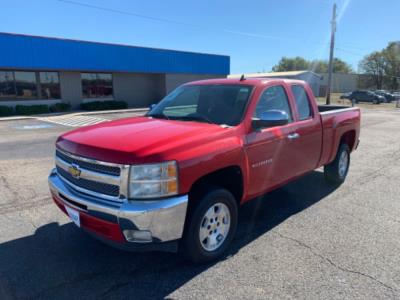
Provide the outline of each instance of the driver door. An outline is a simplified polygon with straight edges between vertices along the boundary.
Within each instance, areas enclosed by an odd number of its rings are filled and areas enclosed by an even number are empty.
[[[281,85],[277,85],[266,88],[259,98],[253,117],[259,117],[264,112],[268,110],[278,110],[285,111],[289,117],[289,123],[285,125],[255,130],[247,134],[245,147],[247,154],[249,167],[249,195],[254,196],[261,194],[272,187],[279,184],[288,179],[293,175],[291,171],[291,160],[288,156],[292,150],[292,145],[289,136],[295,133],[296,129],[296,124],[293,119],[293,115],[291,105],[289,101],[285,87]]]

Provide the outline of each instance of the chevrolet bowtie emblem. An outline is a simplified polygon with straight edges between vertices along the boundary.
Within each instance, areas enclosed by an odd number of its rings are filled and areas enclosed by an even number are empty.
[[[81,174],[81,171],[78,165],[74,164],[72,164],[68,169],[68,171],[71,175],[72,176],[75,178],[79,178]]]

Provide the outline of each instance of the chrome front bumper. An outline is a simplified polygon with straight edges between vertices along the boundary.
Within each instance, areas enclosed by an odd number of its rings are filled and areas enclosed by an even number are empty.
[[[54,169],[49,176],[48,180],[51,193],[66,205],[74,208],[79,211],[89,215],[106,221],[118,223],[127,242],[132,242],[143,243],[143,240],[137,241],[127,238],[127,232],[132,231],[147,231],[151,233],[151,240],[144,242],[162,242],[173,241],[181,238],[183,233],[184,226],[188,201],[188,195],[178,196],[172,198],[137,201],[124,200],[122,204],[107,204],[99,198],[89,195],[78,193],[70,188],[67,183],[62,180]]]

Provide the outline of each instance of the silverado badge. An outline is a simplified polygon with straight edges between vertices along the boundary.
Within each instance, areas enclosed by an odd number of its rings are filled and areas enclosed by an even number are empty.
[[[81,174],[81,171],[78,165],[74,164],[72,164],[68,169],[68,171],[71,175],[72,176],[75,178],[79,178]]]

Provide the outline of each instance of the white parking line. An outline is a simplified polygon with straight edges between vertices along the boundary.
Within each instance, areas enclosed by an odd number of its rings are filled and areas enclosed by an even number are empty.
[[[109,121],[109,120],[102,118],[87,116],[55,116],[53,117],[48,117],[38,118],[38,120],[57,124],[65,126],[74,127],[79,127],[83,126],[92,125],[104,122]]]

